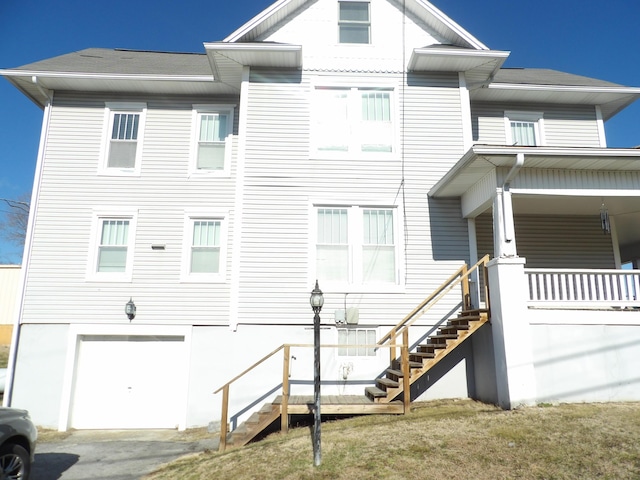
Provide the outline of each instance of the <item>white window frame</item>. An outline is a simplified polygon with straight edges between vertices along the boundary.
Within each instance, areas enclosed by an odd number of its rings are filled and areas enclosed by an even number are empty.
[[[196,104],[192,106],[192,122],[191,145],[189,169],[190,175],[195,178],[204,178],[214,176],[229,177],[232,154],[232,145],[234,122],[234,113],[236,105],[230,104]],[[224,156],[224,165],[222,169],[215,170],[198,168],[198,152],[200,129],[200,116],[208,114],[222,114],[227,115],[227,134],[224,140],[225,149]]]
[[[372,41],[372,33],[371,10],[371,1],[355,0],[338,0],[338,36],[337,43],[341,45],[371,45]],[[346,20],[341,20],[341,6],[348,3],[356,3],[367,4],[368,10],[368,21]],[[368,31],[368,42],[341,42],[341,30],[343,26],[366,26]]]
[[[134,102],[107,102],[105,105],[104,130],[99,171],[99,175],[120,176],[139,176],[140,174],[144,142],[144,136],[146,119],[147,107],[146,103]],[[136,151],[134,167],[130,168],[108,167],[111,144],[114,118],[115,114],[139,114],[138,129],[136,143]]]
[[[93,217],[91,231],[89,252],[87,266],[87,280],[94,281],[123,282],[130,282],[132,278],[132,274],[135,254],[135,243],[138,211],[131,209],[100,209],[93,212]],[[106,220],[129,220],[129,228],[126,247],[127,247],[127,253],[125,270],[122,272],[102,272],[98,271],[98,264],[103,222]]]
[[[513,145],[515,141],[513,138],[511,126],[511,122],[515,122],[519,121],[526,122],[530,122],[534,124],[534,133],[536,142],[536,146],[544,146],[545,144],[544,125],[543,112],[519,111],[505,111],[505,119],[506,141],[506,145]]]
[[[185,211],[183,234],[182,260],[181,281],[187,283],[224,283],[226,279],[227,251],[227,228],[228,212],[224,211],[214,211],[207,209],[198,209]],[[215,273],[191,273],[191,261],[193,241],[193,235],[194,225],[196,221],[220,221],[220,227],[219,266],[219,271]]]
[[[310,213],[312,221],[309,258],[311,259],[309,285],[313,286],[317,278],[321,283],[321,288],[326,292],[379,293],[402,293],[404,288],[403,263],[404,253],[400,228],[402,224],[401,213],[401,208],[391,205],[360,205],[315,203],[310,206]],[[363,278],[363,267],[364,235],[363,222],[365,210],[391,210],[393,214],[393,227],[395,274],[395,282],[365,282]],[[319,280],[317,270],[318,220],[318,209],[347,209],[348,247],[348,277],[346,281]]]
[[[396,157],[398,150],[398,120],[396,91],[394,87],[387,85],[354,86],[318,84],[314,86],[312,141],[312,148],[313,156],[319,158],[376,158],[387,159]],[[366,134],[370,129],[362,118],[362,95],[366,92],[384,92],[389,94],[389,130],[390,151],[362,150],[367,138]],[[326,111],[326,99],[321,92],[326,91],[344,92],[347,97],[347,112],[345,137],[349,139],[345,149],[331,149],[326,147],[324,125],[329,123],[325,117]]]

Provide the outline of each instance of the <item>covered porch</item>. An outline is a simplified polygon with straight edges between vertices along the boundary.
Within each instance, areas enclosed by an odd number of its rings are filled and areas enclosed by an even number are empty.
[[[456,165],[428,194],[433,198],[460,197],[462,214],[468,220],[471,260],[488,253],[494,258],[488,266],[492,313],[491,354],[474,347],[475,363],[491,363],[496,373],[495,398],[483,398],[507,408],[538,402],[640,400],[640,377],[630,368],[640,353],[640,179],[640,149],[630,149],[484,146],[476,145],[469,150]]]

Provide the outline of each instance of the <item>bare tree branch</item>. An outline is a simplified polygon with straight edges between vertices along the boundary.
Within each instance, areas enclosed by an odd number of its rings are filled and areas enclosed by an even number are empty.
[[[0,223],[0,236],[4,237],[7,241],[18,246],[23,246],[25,241],[27,227],[30,207],[30,195],[26,192],[17,199],[12,199],[0,198],[0,201],[4,202],[9,208],[2,213],[2,223]]]

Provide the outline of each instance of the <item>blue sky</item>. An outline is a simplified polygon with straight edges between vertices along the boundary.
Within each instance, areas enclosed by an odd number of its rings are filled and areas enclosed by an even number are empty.
[[[0,69],[6,69],[90,47],[119,48],[166,51],[203,52],[203,42],[220,40],[273,3],[269,0],[236,0],[232,2],[193,0],[113,0],[106,2],[67,0],[63,3],[46,0],[0,0]],[[606,2],[586,2],[582,0],[538,0],[534,2],[515,2],[511,0],[433,0],[433,4],[490,48],[512,51],[505,67],[526,67],[549,68],[601,79],[629,86],[640,86],[640,37],[637,30],[640,17],[640,2],[636,0],[610,0]],[[14,198],[31,190],[43,112],[4,79],[0,79],[0,198]],[[640,145],[640,100],[605,124],[609,147],[628,147]],[[19,262],[21,251],[0,241],[0,263]]]

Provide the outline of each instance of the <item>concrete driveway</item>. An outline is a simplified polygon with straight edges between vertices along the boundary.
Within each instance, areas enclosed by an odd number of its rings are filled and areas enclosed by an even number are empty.
[[[36,448],[35,462],[33,466],[31,480],[84,480],[91,479],[114,480],[137,480],[161,466],[182,456],[207,450],[217,450],[218,439],[212,437],[202,439],[203,435],[193,436],[176,431],[160,430],[146,430],[144,431],[75,431],[63,439],[39,442]]]

